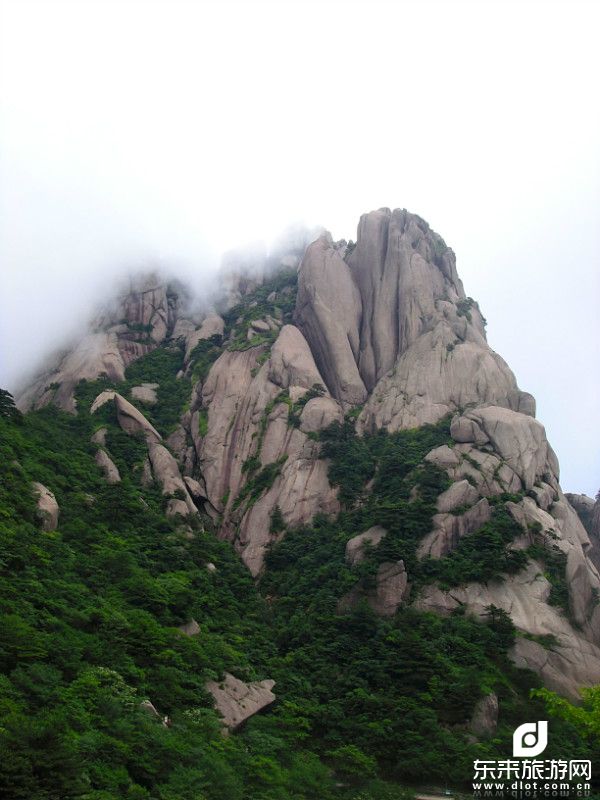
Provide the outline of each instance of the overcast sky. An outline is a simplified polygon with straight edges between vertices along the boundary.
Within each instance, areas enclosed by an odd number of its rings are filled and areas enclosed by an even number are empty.
[[[275,234],[288,223],[300,220],[326,225],[336,237],[354,238],[360,213],[383,206],[404,207],[425,217],[454,249],[467,294],[477,298],[488,321],[489,342],[514,369],[521,387],[537,396],[538,414],[561,461],[563,489],[594,494],[600,484],[599,366],[600,234],[600,118],[598,98],[600,4],[592,2],[374,2],[203,2],[0,0],[0,264],[0,384],[13,389],[21,373],[87,315],[94,299],[109,289],[114,276],[151,262],[171,266],[203,284],[223,249]]]

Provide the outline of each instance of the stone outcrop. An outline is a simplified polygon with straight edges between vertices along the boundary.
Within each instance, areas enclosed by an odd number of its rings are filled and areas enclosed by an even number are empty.
[[[133,435],[142,433],[148,442],[157,442],[161,440],[161,436],[140,411],[127,400],[115,392],[114,399],[119,424],[124,431]]]
[[[38,482],[34,482],[32,487],[37,498],[37,508],[39,517],[41,522],[41,526],[44,531],[53,531],[57,529],[60,511],[59,506],[53,493],[45,486]]]
[[[531,637],[553,637],[557,644],[549,648],[534,641],[520,637],[510,655],[518,666],[525,666],[539,672],[548,686],[575,699],[579,697],[578,686],[600,683],[600,648],[593,635],[589,639],[590,631],[575,630],[560,609],[548,603],[551,587],[544,575],[544,566],[532,561],[522,572],[483,584],[473,583],[446,591],[434,586],[425,587],[414,605],[423,610],[434,611],[443,615],[449,614],[459,606],[469,613],[484,619],[490,604],[504,609],[510,616],[517,629]]]
[[[146,405],[154,405],[157,401],[156,389],[158,388],[159,384],[155,383],[145,383],[139,386],[136,386],[131,389],[131,394],[132,398]]]
[[[493,692],[479,699],[476,705],[472,715],[468,726],[471,733],[478,738],[487,738],[493,735],[497,728],[499,707],[498,700],[498,696]]]
[[[192,618],[189,622],[182,625],[177,628],[182,633],[187,636],[192,637],[199,635],[201,631],[201,629],[197,621]]]
[[[457,273],[454,253],[422,219],[403,210],[381,209],[361,217],[356,247],[321,233],[309,246],[306,231],[268,255],[263,245],[228,254],[223,261],[221,315],[206,307],[195,313],[184,289],[151,276],[129,285],[111,309],[100,315],[89,332],[21,395],[20,406],[38,408],[50,402],[75,412],[74,390],[79,380],[106,376],[113,382],[123,381],[128,364],[163,343],[185,349],[179,378],[195,378],[193,351],[204,340],[222,348],[219,356],[193,386],[190,403],[165,442],[143,413],[114,389],[101,392],[92,405],[92,413],[112,401],[122,430],[145,438],[149,454],[138,474],[144,487],[155,480],[165,494],[168,515],[210,514],[220,537],[231,541],[254,576],[260,575],[268,548],[291,527],[309,523],[316,513],[335,514],[340,510],[336,489],[330,485],[318,433],[333,422],[355,419],[359,435],[385,428],[391,432],[451,418],[449,441],[427,454],[424,461],[444,471],[452,484],[438,497],[431,530],[418,545],[418,557],[444,558],[490,520],[495,503],[503,505],[522,531],[509,546],[523,551],[533,544],[555,547],[565,555],[569,611],[552,606],[545,564],[530,561],[525,571],[486,584],[474,583],[447,591],[430,585],[413,598],[403,561],[381,563],[371,581],[360,580],[340,601],[340,613],[366,601],[377,614],[393,615],[403,602],[446,615],[458,606],[480,618],[491,603],[508,611],[519,633],[511,655],[516,664],[537,670],[548,685],[574,698],[580,685],[600,682],[600,503],[581,496],[561,494],[557,459],[535,414],[534,398],[519,388],[509,366],[487,344],[484,320],[476,303],[467,297]],[[219,691],[224,707],[230,728],[246,718],[240,709],[241,697],[253,708],[253,687],[228,676]],[[376,525],[347,542],[346,561],[353,570],[364,558],[368,547],[379,547],[386,531]],[[299,273],[292,325],[293,285],[255,293],[275,268]],[[471,722],[477,736],[491,735],[494,702],[488,697]],[[99,466],[114,477],[106,444],[106,428],[93,435]],[[132,400],[154,403],[156,383],[133,388]]]
[[[460,515],[449,513],[442,513],[434,515],[433,520],[434,529],[423,538],[418,547],[417,555],[422,558],[428,556],[432,558],[440,558],[450,553],[458,544],[461,538],[475,532],[491,519],[491,509],[487,499],[482,497],[477,503]]]
[[[43,407],[51,402],[70,412],[76,412],[75,389],[80,380],[92,381],[104,375],[112,381],[122,381],[125,376],[125,369],[133,361],[149,352],[168,337],[189,299],[187,290],[177,281],[168,282],[155,274],[147,274],[130,280],[114,303],[99,313],[90,326],[90,331],[78,339],[67,351],[56,356],[52,368],[39,374],[17,398],[18,407],[24,410]]]
[[[366,531],[352,538],[347,542],[345,554],[346,562],[351,566],[356,566],[364,560],[366,553],[367,547],[376,547],[386,535],[387,531],[380,526],[374,526]]]
[[[200,401],[207,413],[206,435],[196,441],[198,460],[203,477],[209,508],[222,515],[221,536],[232,539],[252,574],[256,575],[261,571],[267,547],[275,539],[271,529],[271,517],[277,505],[286,525],[296,525],[309,521],[316,512],[335,513],[338,508],[336,494],[327,480],[327,464],[319,458],[320,445],[308,437],[308,431],[342,416],[339,406],[327,393],[307,402],[301,414],[299,428],[289,424],[290,408],[284,397],[299,399],[316,385],[324,387],[324,381],[303,335],[296,326],[286,325],[280,331],[267,360],[261,365],[265,352],[264,345],[241,351],[225,351],[214,364],[201,388]],[[251,504],[241,502],[240,494],[248,478],[244,465],[252,458],[258,458],[257,470],[270,465],[278,465],[272,486]]]
[[[274,702],[276,697],[272,690],[275,684],[274,680],[265,680],[245,683],[227,672],[221,682],[211,681],[206,683],[206,690],[212,695],[215,707],[222,718],[224,726],[230,730],[236,730],[249,718]]]
[[[493,449],[520,478],[526,490],[532,489],[536,480],[558,481],[558,461],[547,441],[544,428],[538,421],[522,413],[496,406],[487,406],[467,412],[463,417],[454,417],[451,427],[451,434],[457,442],[481,445],[490,444]]]
[[[96,453],[95,458],[97,464],[103,472],[106,480],[108,484],[115,484],[121,482],[121,477],[117,467],[104,449],[100,448]]]
[[[360,350],[360,323],[362,316],[362,301],[350,269],[334,245],[329,235],[323,235],[307,249],[300,269],[296,310],[295,317],[310,346],[316,363],[326,382],[329,390],[337,400],[350,405],[363,403],[367,396],[367,391],[359,372],[358,361]]]
[[[344,613],[356,607],[364,599],[375,613],[381,616],[393,616],[409,593],[408,576],[405,569],[404,562],[401,560],[397,562],[385,562],[379,565],[376,575],[373,588],[369,588],[361,581],[339,600],[337,608],[338,613]]]
[[[188,491],[186,484],[181,476],[177,462],[164,445],[151,440],[148,444],[148,453],[153,475],[161,487],[163,495],[171,497],[168,510],[171,515],[180,514],[184,515],[197,513],[197,509]]]

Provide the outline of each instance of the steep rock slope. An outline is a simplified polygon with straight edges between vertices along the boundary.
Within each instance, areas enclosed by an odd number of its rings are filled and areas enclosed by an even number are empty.
[[[229,254],[224,271],[225,295],[210,312],[190,320],[183,302],[168,288],[145,282],[120,300],[121,323],[113,315],[20,398],[24,408],[54,402],[72,412],[77,383],[103,377],[124,431],[146,435],[148,456],[141,479],[158,482],[168,500],[168,513],[183,518],[207,513],[221,538],[231,540],[254,577],[264,573],[265,557],[284,536],[321,514],[331,517],[369,507],[376,517],[372,493],[386,467],[376,447],[369,456],[373,469],[370,480],[357,480],[347,495],[331,452],[331,437],[343,430],[347,443],[387,441],[397,433],[427,425],[450,425],[445,442],[422,454],[397,484],[407,514],[424,502],[422,480],[434,469],[438,496],[426,508],[430,520],[410,547],[397,530],[371,544],[368,557],[350,568],[347,591],[337,599],[340,613],[357,606],[362,598],[387,615],[406,605],[447,615],[458,607],[479,618],[493,605],[510,615],[520,634],[511,653],[515,663],[537,670],[549,685],[574,697],[580,685],[600,682],[600,578],[591,558],[593,544],[560,488],[558,462],[535,415],[535,399],[520,390],[508,365],[487,345],[484,320],[475,301],[467,297],[457,273],[454,254],[422,219],[403,210],[381,209],[361,217],[356,245],[335,241],[325,232],[305,249],[303,238],[292,252],[278,252],[275,264],[261,251],[247,257]],[[141,376],[157,386],[158,407],[145,405],[143,397],[131,388],[130,399],[114,393],[126,378],[127,365],[158,346],[180,359],[176,380],[186,397],[177,422],[159,431],[151,422],[161,414],[161,382],[151,373]],[[486,571],[478,566],[487,547],[496,554],[497,567]],[[131,333],[135,325],[144,326],[144,342]],[[385,523],[366,518],[363,531]],[[371,559],[375,585],[365,577]],[[351,477],[356,464],[344,467]]]

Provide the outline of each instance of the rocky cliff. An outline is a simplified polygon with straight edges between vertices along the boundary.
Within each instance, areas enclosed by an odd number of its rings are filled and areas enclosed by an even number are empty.
[[[390,561],[381,555],[395,537],[374,519],[377,537],[367,536],[367,552],[376,565],[374,583],[365,584],[363,557],[350,556],[347,567],[356,578],[337,606],[341,615],[364,599],[378,614],[393,615],[401,605],[446,616],[459,610],[483,619],[492,606],[509,614],[519,634],[510,654],[515,664],[538,671],[548,686],[575,698],[580,686],[600,683],[600,579],[589,535],[560,487],[558,462],[535,411],[534,397],[520,390],[508,365],[487,344],[484,319],[476,302],[466,295],[457,273],[454,253],[423,219],[404,210],[381,209],[361,216],[356,243],[336,242],[325,232],[307,246],[301,235],[294,247],[272,259],[258,251],[251,257],[228,256],[223,282],[224,292],[209,311],[192,317],[185,289],[152,277],[131,283],[112,309],[99,316],[89,334],[21,394],[20,408],[38,408],[52,402],[76,414],[81,380],[107,392],[93,404],[111,403],[122,430],[147,442],[141,480],[156,482],[168,502],[167,514],[178,517],[207,516],[221,538],[231,541],[253,576],[261,576],[272,544],[322,514],[333,520],[342,510],[365,508],[381,464],[350,501],[342,498],[323,445],[330,431],[343,429],[365,441],[427,426],[447,426],[444,442],[423,453],[403,479],[407,506],[424,502],[419,476],[433,469],[441,482],[428,529],[410,553],[400,548]],[[460,581],[424,579],[468,550],[468,542],[481,540],[501,516],[513,526],[499,550],[510,568]],[[161,374],[151,374],[134,387],[127,368],[156,350],[181,352],[176,378],[186,395],[174,423],[160,430]],[[120,480],[109,449],[100,443],[97,460],[109,481]]]

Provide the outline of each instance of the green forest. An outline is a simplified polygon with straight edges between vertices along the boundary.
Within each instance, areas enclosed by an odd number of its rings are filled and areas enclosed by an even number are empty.
[[[255,583],[230,544],[219,540],[208,515],[190,520],[191,532],[165,513],[166,500],[158,486],[141,483],[145,444],[120,430],[112,403],[91,416],[89,406],[107,380],[79,385],[77,416],[50,407],[20,415],[7,392],[0,395],[0,795],[10,800],[329,800],[391,800],[412,796],[414,787],[425,783],[467,790],[475,758],[502,759],[510,755],[512,730],[525,719],[541,719],[552,712],[552,736],[545,758],[598,758],[598,702],[592,693],[581,710],[543,690],[535,674],[515,668],[506,654],[518,633],[505,613],[491,606],[486,621],[477,621],[458,611],[446,619],[405,606],[392,618],[377,617],[365,602],[346,613],[338,613],[338,600],[358,583],[368,588],[381,562],[404,559],[414,593],[434,580],[447,587],[521,570],[529,554],[508,551],[518,528],[498,498],[490,521],[448,556],[435,562],[416,558],[417,544],[430,529],[437,495],[449,485],[445,474],[422,460],[430,449],[449,442],[449,420],[410,431],[356,436],[352,413],[320,434],[322,454],[330,460],[330,482],[338,487],[342,510],[336,518],[317,516],[309,526],[286,531],[276,508],[271,526],[285,535],[270,550],[264,575]],[[183,360],[183,349],[171,342],[132,364],[120,392],[145,379],[160,382],[158,402],[147,416],[162,434],[169,434],[188,401],[192,379],[175,380]],[[220,680],[226,671],[243,680],[275,679],[276,703],[227,737],[204,686],[208,679]],[[499,726],[493,738],[475,741],[467,727],[477,701],[491,691],[499,695]],[[384,525],[389,535],[358,567],[350,568],[344,559],[347,540],[374,525]],[[43,531],[31,482],[51,486],[61,510],[57,531]],[[107,427],[107,445],[123,481],[109,486],[95,462],[91,437],[100,426]],[[196,348],[193,380],[203,379],[222,348],[218,336]],[[564,567],[554,559],[557,603],[564,601]],[[200,635],[188,638],[177,629],[192,618],[200,624]],[[249,464],[252,491],[260,493],[264,487]],[[142,707],[149,700],[170,725]],[[230,347],[246,347],[234,330]],[[261,289],[258,310],[269,292]]]

